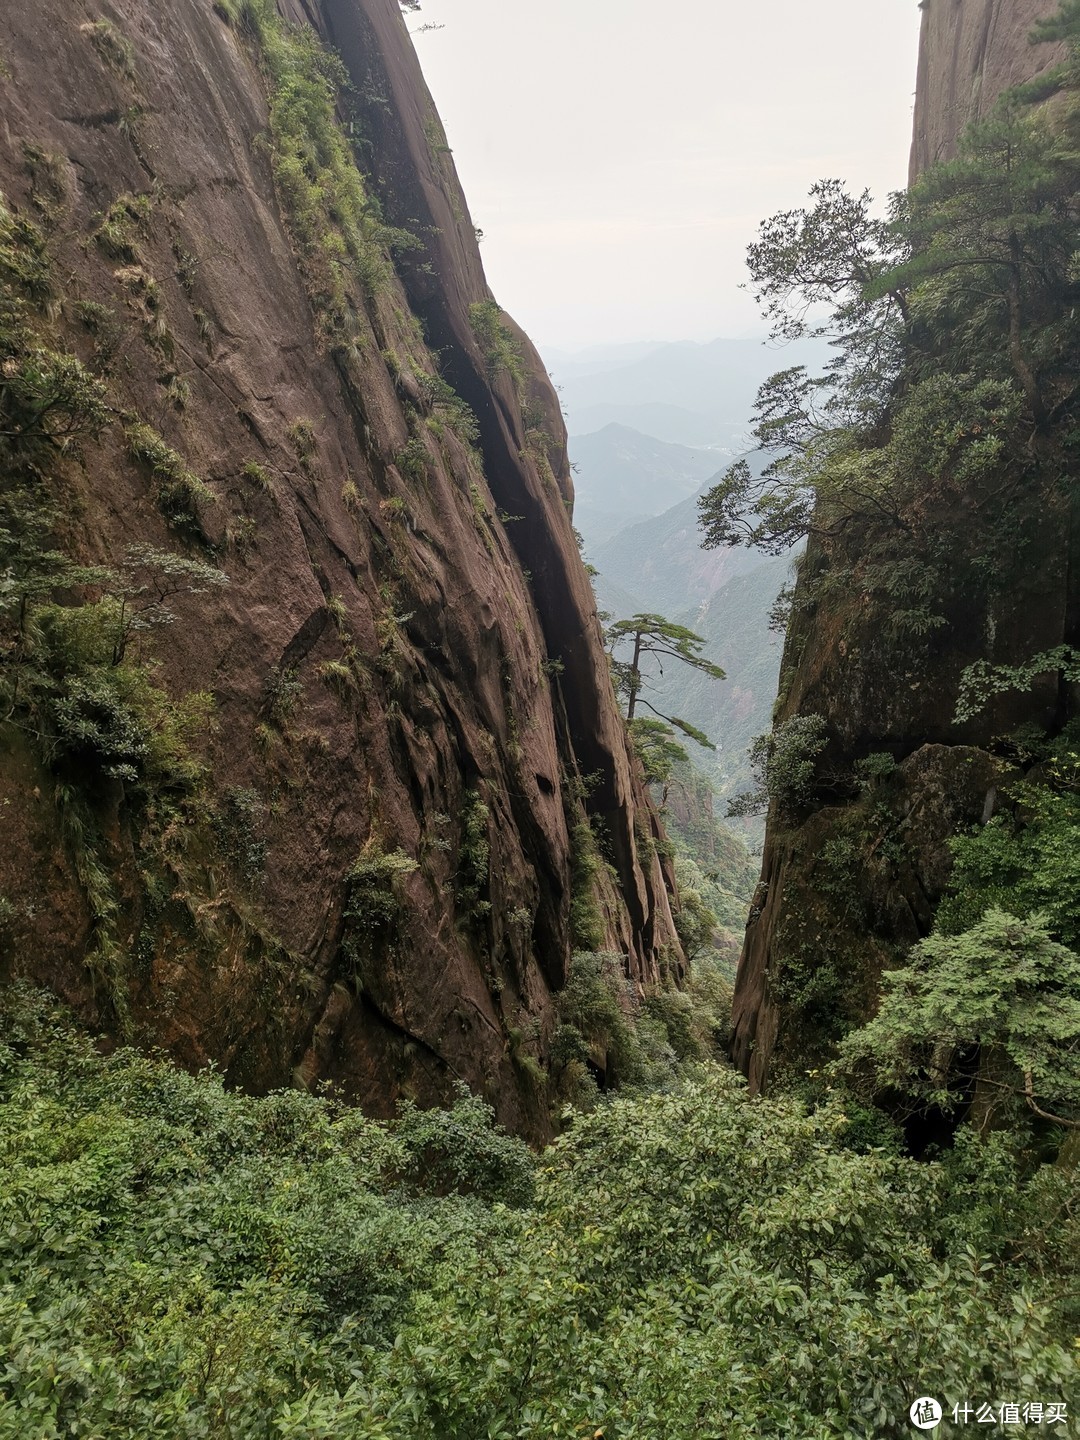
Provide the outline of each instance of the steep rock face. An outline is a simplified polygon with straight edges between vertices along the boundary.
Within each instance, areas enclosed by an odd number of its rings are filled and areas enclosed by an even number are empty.
[[[967,125],[988,115],[1004,89],[1030,80],[1061,62],[1066,48],[1043,43],[1034,48],[1028,40],[1034,24],[1058,11],[1056,0],[924,0],[911,158],[911,178],[954,155],[957,141]]]
[[[54,987],[92,1023],[166,1046],[185,1064],[218,1063],[236,1082],[256,1087],[330,1080],[377,1112],[404,1096],[444,1100],[460,1078],[489,1095],[505,1123],[542,1135],[549,1121],[534,1079],[572,947],[573,906],[591,903],[632,984],[646,986],[681,959],[654,829],[609,683],[591,591],[570,531],[571,488],[560,409],[535,351],[490,300],[464,198],[395,0],[279,0],[281,14],[333,44],[347,67],[352,109],[338,112],[376,200],[364,214],[371,273],[340,262],[333,236],[307,243],[303,184],[282,160],[276,127],[296,122],[242,6],[201,0],[47,0],[0,15],[4,125],[0,130],[0,193],[46,232],[52,293],[35,320],[51,347],[74,352],[105,376],[114,422],[59,468],[61,546],[84,561],[117,566],[132,542],[198,558],[228,572],[228,586],[170,599],[176,622],[140,642],[168,693],[212,692],[213,718],[199,745],[210,767],[197,792],[164,827],[113,778],[87,797],[97,839],[72,837],[45,757],[24,725],[0,728],[0,890],[5,902],[5,969]],[[208,487],[182,535],[155,503],[155,475],[123,439],[136,422],[151,426]],[[86,964],[107,917],[122,973],[104,977]],[[87,892],[87,850],[110,877],[111,912]],[[333,305],[324,294],[329,273],[345,276]],[[51,200],[36,204],[44,164]]]
[[[948,838],[990,817],[1009,766],[991,751],[991,741],[1025,726],[1052,732],[1069,703],[1052,675],[1036,681],[1027,692],[1001,695],[965,724],[954,721],[964,668],[985,656],[1012,665],[1078,637],[1077,521],[1064,499],[1049,505],[1015,543],[1038,562],[1023,566],[1022,588],[996,611],[962,593],[934,596],[945,623],[923,636],[901,638],[857,586],[796,609],[787,638],[776,722],[817,714],[826,721],[827,744],[817,763],[817,790],[810,804],[770,811],[761,875],[740,960],[734,1004],[733,1058],[757,1089],[772,1075],[815,1067],[846,1023],[861,1023],[874,1006],[880,973],[929,931],[952,869]],[[1027,80],[1062,59],[1061,50],[1027,43],[1033,21],[1057,12],[1054,0],[1002,5],[995,0],[929,0],[924,16],[912,171],[951,155],[964,124],[988,112],[1004,87]],[[962,534],[967,521],[962,505],[935,517],[943,528]],[[812,541],[804,564],[803,594],[822,557]],[[858,566],[857,539],[843,562]]]

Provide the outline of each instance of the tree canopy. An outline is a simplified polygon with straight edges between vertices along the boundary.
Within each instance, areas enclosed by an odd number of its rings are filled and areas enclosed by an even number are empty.
[[[916,946],[903,966],[883,974],[884,996],[876,1018],[841,1043],[841,1057],[848,1065],[869,1062],[878,1082],[951,1111],[966,1097],[956,1091],[956,1056],[977,1051],[981,1059],[980,1084],[993,1090],[992,1107],[1008,1114],[1026,1106],[1037,1117],[1080,1130],[1080,955],[1053,940],[1042,916],[1024,921],[993,907],[970,929],[958,935],[932,935]]]
[[[753,286],[776,338],[828,337],[835,357],[818,375],[799,365],[776,373],[759,391],[753,435],[772,460],[759,478],[741,461],[699,503],[705,546],[750,544],[778,554],[809,534],[828,544],[866,520],[891,537],[894,549],[920,537],[926,523],[922,500],[931,488],[940,502],[952,494],[974,502],[973,519],[984,527],[1030,479],[1039,461],[1057,453],[1077,409],[1080,281],[1072,260],[1080,246],[1078,111],[1072,98],[1051,123],[1019,93],[965,138],[956,160],[925,173],[907,194],[893,196],[882,219],[875,216],[870,194],[850,195],[837,180],[821,181],[811,190],[811,205],[767,220],[748,255]]]
[[[724,669],[701,656],[706,641],[694,632],[655,613],[643,613],[612,623],[605,632],[613,677],[617,693],[627,701],[627,720],[633,722],[638,704],[643,706],[699,743],[711,748],[713,743],[699,730],[678,718],[665,715],[644,699],[642,693],[649,683],[642,667],[645,657],[654,657],[661,675],[664,660],[676,660],[716,679],[726,679]],[[630,646],[629,660],[619,658],[616,653],[620,646]]]

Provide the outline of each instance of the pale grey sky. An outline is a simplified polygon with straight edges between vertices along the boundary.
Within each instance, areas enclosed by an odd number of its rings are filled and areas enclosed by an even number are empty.
[[[428,0],[408,24],[415,33],[423,22],[445,26],[414,39],[477,224],[486,232],[481,254],[498,300],[543,347],[643,340],[700,340],[758,332],[755,308],[738,286],[745,278],[743,256],[761,218],[800,203],[815,178],[840,177],[881,197],[905,182],[915,78],[919,14],[916,0],[687,0],[670,8],[656,0]]]

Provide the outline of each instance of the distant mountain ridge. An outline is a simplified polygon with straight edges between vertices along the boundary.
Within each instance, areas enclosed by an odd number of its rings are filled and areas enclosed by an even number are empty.
[[[727,459],[721,453],[668,443],[623,425],[611,424],[596,432],[571,437],[568,450],[575,469],[575,524],[585,539],[587,549],[596,546],[638,519],[658,515],[680,500],[696,493],[701,483],[711,478]]]
[[[712,477],[695,492],[662,513],[627,527],[587,553],[590,560],[603,575],[633,591],[646,610],[657,611],[671,617],[704,604],[734,576],[748,571],[763,563],[760,553],[738,547],[707,551],[701,548],[698,518],[698,498],[716,477]]]
[[[578,357],[550,351],[548,361],[571,433],[587,433],[611,423],[627,425],[667,442],[694,446],[721,445],[745,448],[758,387],[774,371],[798,364],[820,365],[827,356],[827,348],[819,342],[794,345],[779,352],[760,339],[717,339],[706,343],[678,342],[649,347],[618,347],[605,367],[603,349]]]

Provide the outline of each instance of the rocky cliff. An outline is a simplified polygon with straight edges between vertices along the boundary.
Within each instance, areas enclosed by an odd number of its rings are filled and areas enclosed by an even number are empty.
[[[590,589],[571,534],[572,491],[559,406],[535,351],[489,296],[465,199],[395,0],[119,0],[43,0],[1,14],[0,269],[8,327],[0,368],[6,485],[41,513],[31,575],[52,568],[60,590],[7,577],[5,722],[0,729],[0,887],[5,971],[53,986],[90,1024],[167,1049],[189,1066],[215,1061],[234,1082],[256,1088],[330,1081],[380,1113],[402,1096],[444,1100],[461,1079],[491,1097],[505,1123],[540,1134],[549,1124],[539,1071],[573,944],[621,950],[629,983],[646,987],[681,961],[654,830],[613,698]],[[59,375],[86,400],[55,399]],[[54,385],[44,409],[26,397]]]
[[[1049,0],[923,0],[911,165],[912,178],[954,154],[958,138],[969,123],[986,117],[1003,91],[1052,69],[1064,58],[1065,46],[1049,44],[1032,45],[1029,38],[1036,22],[1054,13],[1058,7]]]
[[[1048,504],[1033,504],[998,547],[1006,566],[1015,565],[1016,583],[993,600],[958,581],[950,558],[933,598],[937,619],[924,631],[901,633],[863,561],[866,534],[858,528],[827,557],[813,539],[803,566],[785,650],[777,723],[820,716],[813,792],[790,805],[772,805],[759,885],[740,962],[734,1008],[734,1058],[757,1088],[778,1072],[813,1070],[829,1052],[831,1040],[873,1010],[881,971],[929,932],[952,866],[949,837],[990,818],[1009,771],[1009,752],[999,738],[1028,726],[1031,734],[1050,734],[1062,724],[1072,702],[1051,673],[1036,680],[1027,692],[1004,694],[962,724],[954,719],[964,668],[986,656],[1009,666],[1077,639],[1076,516],[1059,492]],[[952,153],[965,122],[986,114],[1004,87],[1030,78],[1061,60],[1061,50],[1028,44],[1032,23],[1059,10],[1053,0],[1007,5],[988,0],[929,0],[924,13],[913,163],[915,172]],[[943,485],[922,495],[916,525],[930,553],[939,542],[959,555],[984,496]],[[830,567],[846,577],[812,599],[814,580]],[[1027,454],[1036,455],[1038,439],[1027,440]]]

